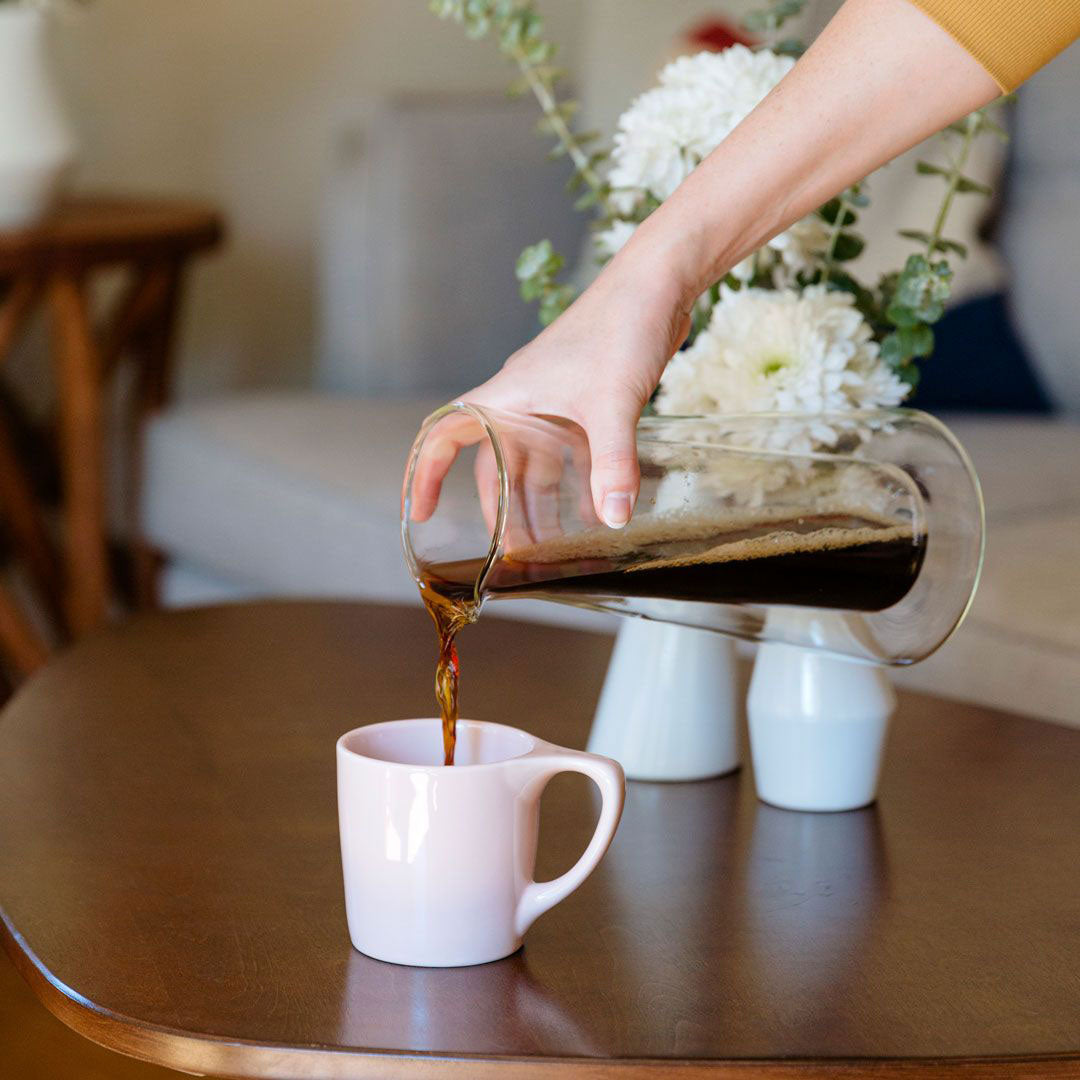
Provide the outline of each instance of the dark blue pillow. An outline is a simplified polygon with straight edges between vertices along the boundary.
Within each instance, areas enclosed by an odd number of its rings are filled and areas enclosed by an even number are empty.
[[[1050,413],[1053,407],[1011,323],[1003,294],[993,294],[964,302],[949,311],[935,327],[935,351],[929,359],[920,362],[921,378],[916,392],[906,404],[931,412],[948,411]]]

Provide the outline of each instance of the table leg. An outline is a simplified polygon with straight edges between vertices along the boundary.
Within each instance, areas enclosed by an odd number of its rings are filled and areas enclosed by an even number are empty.
[[[62,577],[59,562],[45,526],[32,489],[12,442],[6,425],[0,422],[0,502],[17,546],[26,560],[36,586],[61,630],[65,624],[62,600]],[[25,276],[15,280],[0,307],[0,363],[4,362],[23,325],[35,306],[43,290],[43,283],[38,276]]]
[[[16,339],[25,320],[35,306],[42,289],[42,283],[38,277],[21,277],[12,282],[10,290],[0,307],[0,362],[4,359]]]
[[[54,324],[54,345],[60,417],[61,466],[64,485],[64,513],[67,532],[67,600],[69,623],[76,634],[89,630],[105,618],[109,590],[105,522],[104,451],[102,415],[102,383],[99,351],[93,335],[83,281],[73,275],[60,272],[52,282],[50,295]]]
[[[63,601],[63,576],[57,555],[47,531],[33,492],[11,440],[6,424],[0,421],[0,504],[16,547],[24,558],[38,592],[47,605],[50,614],[62,632],[66,622]]]
[[[133,501],[137,514],[140,506],[145,433],[148,422],[167,402],[180,297],[182,264],[178,261],[154,267],[148,278],[158,286],[153,290],[159,299],[155,314],[148,322],[139,337],[136,349],[137,377],[135,392],[134,448],[131,457],[134,474],[132,480]],[[140,607],[156,608],[159,602],[159,580],[163,559],[160,552],[144,538],[140,520],[135,521],[133,549],[138,603]]]
[[[0,645],[22,676],[29,676],[46,662],[48,655],[47,647],[27,621],[7,589],[0,585]]]

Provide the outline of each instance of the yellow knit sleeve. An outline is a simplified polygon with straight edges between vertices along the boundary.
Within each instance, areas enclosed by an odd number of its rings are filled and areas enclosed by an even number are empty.
[[[1080,36],[1080,0],[911,0],[914,4],[932,18],[976,58],[1005,92],[1011,91]]]

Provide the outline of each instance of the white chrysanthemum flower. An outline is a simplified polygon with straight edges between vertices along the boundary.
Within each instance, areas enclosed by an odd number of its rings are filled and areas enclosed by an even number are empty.
[[[620,118],[615,138],[610,182],[615,190],[626,189],[635,201],[645,191],[662,200],[668,197],[702,159],[709,154],[766,95],[793,66],[794,60],[765,50],[755,52],[740,44],[719,52],[705,52],[675,60],[661,71],[658,86],[640,95]]]
[[[669,415],[770,412],[809,414],[834,413],[899,405],[909,389],[879,357],[879,347],[849,294],[814,285],[803,290],[723,289],[709,324],[690,347],[673,358],[662,380],[657,410]],[[800,452],[835,443],[837,433],[821,423],[806,427],[777,429],[778,446]]]
[[[639,96],[620,118],[615,136],[609,180],[614,190],[610,200],[619,212],[629,216],[650,196],[660,201],[667,199],[692,170],[744,119],[793,66],[793,59],[764,50],[753,51],[740,44],[718,52],[709,51],[677,59],[662,70],[656,87]],[[813,256],[824,251],[827,241],[827,228],[815,215],[802,220],[769,242],[762,256],[781,271],[783,281],[811,266]],[[746,259],[732,271],[742,280],[750,279],[754,260]],[[621,231],[611,239],[626,238]]]
[[[610,259],[622,249],[634,233],[637,226],[633,222],[621,220],[613,220],[607,229],[597,233],[594,239],[595,249],[600,258]]]
[[[784,271],[792,276],[802,271],[813,270],[815,257],[823,255],[828,246],[830,230],[826,222],[815,213],[796,222],[782,233],[768,241],[767,248],[777,255]]]

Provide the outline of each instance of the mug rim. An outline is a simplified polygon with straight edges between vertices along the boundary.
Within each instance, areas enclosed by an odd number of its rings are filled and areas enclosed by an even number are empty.
[[[459,718],[457,724],[475,728],[499,729],[525,738],[530,744],[522,753],[491,762],[447,765],[443,764],[428,765],[388,760],[374,757],[357,751],[346,745],[346,741],[356,733],[415,724],[435,724],[441,733],[441,719],[437,717],[408,717],[376,722],[357,726],[339,736],[335,743],[338,758],[343,756],[379,766],[412,772],[421,771],[435,773],[454,773],[470,770],[491,770],[521,759],[546,746],[544,742],[525,730],[497,722]]]

